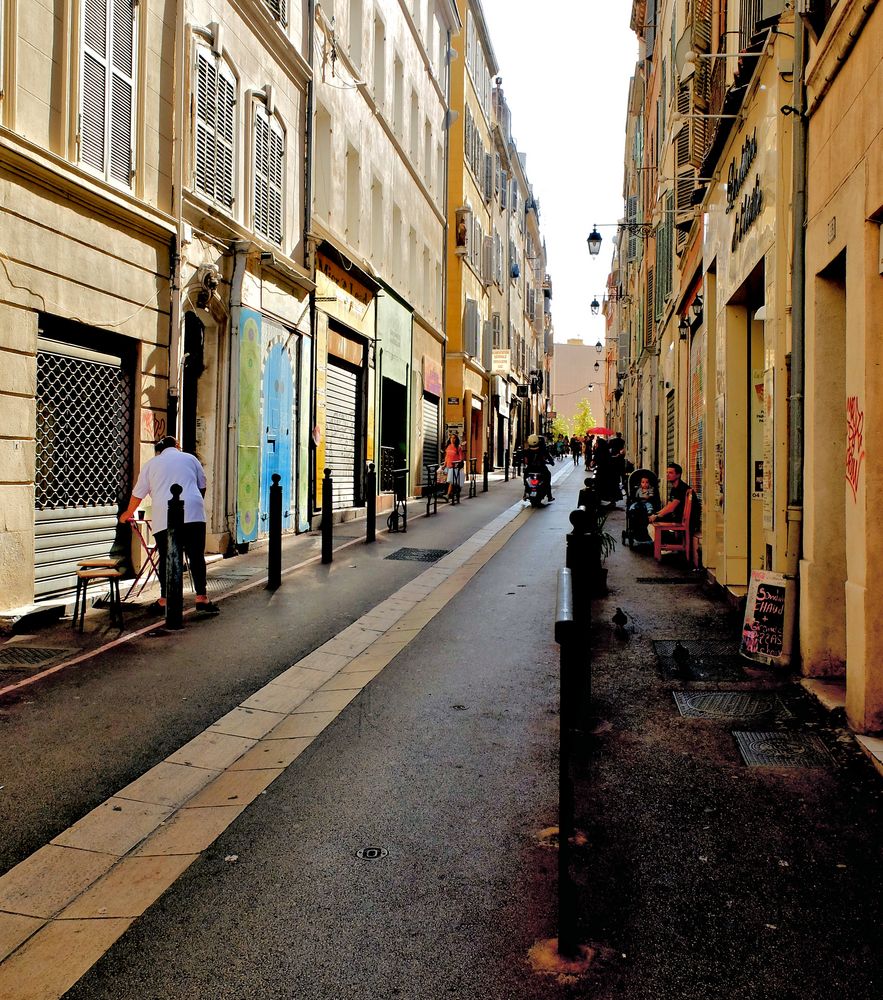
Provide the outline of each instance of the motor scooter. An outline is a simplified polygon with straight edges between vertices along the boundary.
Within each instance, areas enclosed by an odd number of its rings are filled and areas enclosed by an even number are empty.
[[[548,491],[544,481],[537,471],[530,470],[526,470],[523,477],[524,479],[525,497],[533,507],[541,507],[543,499],[547,497]]]

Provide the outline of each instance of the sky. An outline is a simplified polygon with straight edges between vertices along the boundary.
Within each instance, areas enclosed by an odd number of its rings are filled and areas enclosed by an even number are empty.
[[[603,224],[617,222],[623,215],[622,183],[628,85],[637,60],[638,40],[629,27],[631,4],[624,0],[543,0],[538,5],[517,0],[481,0],[512,121],[512,133],[519,151],[526,154],[527,176],[540,203],[540,223],[547,249],[547,269],[553,284],[552,317],[557,343],[580,337],[589,345],[604,339],[604,319],[590,316],[589,304],[595,296],[601,302],[612,257],[614,228]],[[599,256],[591,259],[585,241],[595,224],[604,239]]]

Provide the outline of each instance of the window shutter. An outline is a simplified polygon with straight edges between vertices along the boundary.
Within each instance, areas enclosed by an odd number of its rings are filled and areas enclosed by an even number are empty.
[[[464,349],[467,354],[473,357],[477,357],[479,353],[478,336],[478,324],[479,320],[478,311],[478,304],[476,300],[467,298],[465,303],[464,320]]]
[[[269,9],[274,19],[280,22],[283,26],[287,25],[286,12],[286,0],[264,0],[265,4]]]
[[[627,231],[627,246],[626,257],[627,261],[635,261],[637,254],[637,237],[635,231]],[[630,196],[627,200],[627,223],[633,226],[637,223],[637,206],[638,200],[637,196]]]
[[[107,9],[106,0],[87,0],[84,6],[84,38],[81,89],[80,131],[80,158],[83,163],[103,173],[105,168],[107,87]]]
[[[218,78],[218,133],[217,137],[218,149],[217,159],[218,167],[218,184],[217,199],[229,207],[233,205],[235,113],[236,87],[235,80],[224,64],[219,67]]]
[[[201,48],[197,53],[196,187],[203,193],[229,207],[233,205],[236,83],[229,69],[206,50]]]
[[[493,196],[493,159],[490,153],[485,153],[484,158],[484,173],[485,201],[490,202]]]
[[[278,123],[266,113],[264,109],[256,104],[255,111],[254,155],[254,225],[256,231],[276,244],[282,244],[282,197],[284,138]]]
[[[131,181],[133,165],[134,50],[135,42],[135,0],[112,0],[111,41],[110,150],[108,170],[111,177],[128,185]]]
[[[646,275],[647,285],[644,316],[645,316],[645,344],[650,345],[654,342],[655,324],[654,312],[655,308],[655,300],[654,295],[655,291],[654,276],[654,271],[653,267],[648,266]]]
[[[482,357],[482,364],[486,371],[490,371],[492,366],[492,351],[493,347],[492,340],[492,326],[490,320],[485,320],[483,324]]]
[[[494,242],[492,236],[485,236],[483,242],[483,247],[481,277],[485,284],[490,284],[493,280]]]
[[[508,175],[504,172],[501,173],[500,204],[501,210],[505,210],[507,206],[507,195],[509,180]]]
[[[501,238],[498,232],[494,234],[494,280],[498,286],[502,286],[503,251]]]

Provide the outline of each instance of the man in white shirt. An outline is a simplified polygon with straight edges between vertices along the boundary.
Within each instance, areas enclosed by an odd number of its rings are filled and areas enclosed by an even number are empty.
[[[206,522],[204,499],[207,484],[204,469],[195,456],[182,452],[176,439],[170,435],[155,442],[156,455],[143,466],[133,491],[128,508],[120,516],[121,524],[130,521],[144,498],[149,495],[152,499],[152,526],[158,554],[161,596],[151,610],[164,615],[166,600],[166,566],[168,543],[167,528],[168,502],[171,497],[171,486],[176,483],[182,487],[181,499],[184,503],[184,524],[179,546],[185,552],[190,565],[198,613],[215,615],[220,611],[207,597],[205,552]]]

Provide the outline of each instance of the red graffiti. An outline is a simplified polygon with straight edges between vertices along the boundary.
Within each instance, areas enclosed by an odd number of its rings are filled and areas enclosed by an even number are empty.
[[[144,439],[152,441],[157,441],[166,434],[166,420],[165,416],[150,410],[145,410],[142,414],[142,427]]]
[[[846,460],[846,478],[852,490],[854,503],[856,501],[861,468],[865,455],[863,444],[863,430],[864,414],[859,405],[858,397],[852,396],[847,399],[847,437]]]

